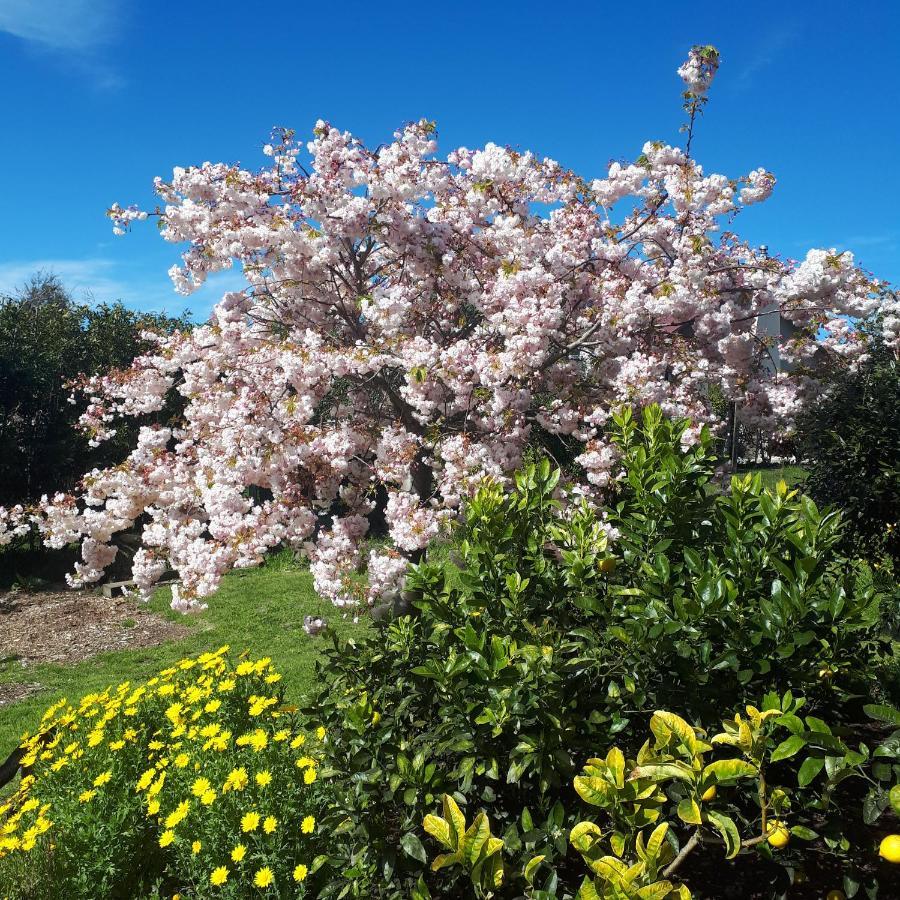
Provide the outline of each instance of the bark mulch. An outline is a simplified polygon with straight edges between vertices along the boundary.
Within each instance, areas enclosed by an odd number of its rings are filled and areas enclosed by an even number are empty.
[[[0,594],[0,662],[19,661],[23,667],[39,663],[74,664],[104,652],[151,647],[183,635],[186,628],[151,611],[138,600],[130,597],[108,598],[84,591],[45,592],[15,592]],[[14,686],[0,684],[0,705],[11,700],[5,699],[4,690]],[[20,691],[26,685],[15,685]]]

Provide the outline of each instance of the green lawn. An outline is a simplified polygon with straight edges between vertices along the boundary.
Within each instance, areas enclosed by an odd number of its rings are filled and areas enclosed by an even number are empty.
[[[151,609],[184,623],[190,629],[183,638],[157,647],[103,654],[73,666],[43,664],[23,669],[18,662],[0,663],[0,682],[18,681],[42,684],[45,689],[19,702],[0,708],[0,762],[15,747],[23,731],[34,729],[45,709],[62,695],[72,700],[126,680],[136,682],[152,676],[155,672],[184,657],[229,644],[236,653],[248,649],[254,656],[271,656],[285,680],[288,697],[297,699],[307,692],[312,683],[316,655],[321,639],[311,639],[301,630],[304,615],[321,614],[338,633],[345,634],[363,628],[341,618],[339,610],[314,595],[310,573],[280,554],[262,568],[228,574],[217,594],[209,600],[209,609],[200,615],[184,617],[169,610],[170,589],[161,588],[151,602]]]
[[[744,466],[738,468],[738,474],[742,475],[748,472],[758,472],[761,476],[764,486],[773,488],[782,479],[790,486],[794,486],[803,480],[807,474],[804,468],[797,466]]]

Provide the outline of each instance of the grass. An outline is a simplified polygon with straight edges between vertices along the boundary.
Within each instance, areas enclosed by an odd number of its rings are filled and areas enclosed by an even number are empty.
[[[764,486],[770,489],[774,488],[779,481],[783,480],[790,486],[798,485],[806,476],[806,470],[799,466],[742,466],[738,468],[738,474],[742,475],[748,472],[760,473]]]
[[[300,699],[312,687],[318,642],[308,637],[302,629],[304,615],[321,615],[340,635],[363,629],[342,618],[337,609],[314,594],[310,572],[293,562],[287,554],[275,555],[263,568],[230,573],[215,596],[209,599],[209,610],[187,618],[169,610],[170,589],[160,588],[150,603],[151,609],[188,627],[183,638],[154,647],[102,654],[75,665],[38,664],[24,669],[18,661],[0,663],[0,682],[39,682],[43,689],[21,701],[0,708],[0,762],[16,746],[22,733],[35,727],[45,709],[62,695],[73,701],[84,695],[127,680],[138,682],[186,656],[197,654],[228,644],[236,653],[248,649],[253,656],[271,656],[278,670],[284,675],[289,699]]]

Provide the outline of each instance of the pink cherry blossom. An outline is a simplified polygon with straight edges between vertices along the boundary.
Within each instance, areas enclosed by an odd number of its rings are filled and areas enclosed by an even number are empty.
[[[286,130],[275,131],[259,171],[218,163],[175,169],[170,181],[156,181],[160,234],[184,249],[171,274],[177,289],[189,294],[217,270],[240,269],[247,287],[225,294],[205,326],[159,338],[129,369],[87,379],[78,388],[87,402],[81,424],[95,443],[108,438],[123,415],[143,421],[136,447],[119,466],[87,473],[79,495],[45,498],[40,511],[0,511],[0,542],[32,515],[51,547],[82,540],[76,583],[97,580],[115,555],[115,534],[140,528],[144,545],[134,556],[134,577],[146,597],[167,570],[179,573],[178,609],[196,609],[229,569],[258,565],[272,548],[287,546],[306,551],[317,590],[340,607],[364,607],[402,590],[405,569],[443,530],[486,477],[505,483],[530,447],[561,439],[576,448],[581,477],[569,496],[595,504],[620,473],[617,456],[604,433],[609,413],[620,405],[659,403],[667,413],[717,425],[710,393],[738,401],[745,421],[786,429],[829,370],[855,365],[867,349],[854,321],[882,310],[888,340],[900,342],[900,306],[856,265],[850,253],[813,249],[798,263],[741,239],[734,226],[744,207],[767,199],[776,178],[763,167],[737,179],[706,172],[685,147],[649,141],[635,161],[615,161],[598,177],[584,178],[555,162],[495,144],[438,155],[435,124],[423,120],[407,125],[377,150],[322,120],[305,146]],[[720,62],[715,48],[695,47],[681,70],[692,124]],[[379,496],[384,503],[388,544],[363,550]],[[127,230],[145,213],[116,205],[109,212],[116,229]],[[168,422],[161,415],[172,399],[183,412]]]

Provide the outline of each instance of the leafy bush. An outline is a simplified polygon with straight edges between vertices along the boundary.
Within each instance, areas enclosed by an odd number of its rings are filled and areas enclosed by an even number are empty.
[[[798,423],[798,440],[808,474],[804,489],[819,502],[838,505],[844,512],[847,548],[877,561],[883,553],[900,564],[900,415],[900,364],[893,352],[875,340],[866,363],[856,371],[835,380],[821,402],[807,412]]]
[[[158,891],[187,891],[191,897],[244,897],[265,889],[272,896],[304,896],[317,844],[319,793],[317,778],[321,741],[305,736],[292,709],[284,706],[280,677],[267,659],[231,664],[224,649],[185,660],[138,687],[127,684],[82,699],[76,708],[62,700],[47,711],[37,733],[24,741],[24,765],[31,769],[13,796],[0,805],[0,882],[11,897],[132,898]]]
[[[592,871],[579,888],[581,900],[618,900],[622,898],[691,898],[686,886],[672,881],[691,854],[722,846],[727,860],[756,847],[768,859],[786,849],[793,838],[810,843],[822,836],[828,848],[849,850],[849,820],[860,819],[859,810],[846,790],[848,780],[859,777],[869,786],[861,816],[871,825],[890,804],[894,818],[900,815],[900,755],[896,731],[871,751],[863,742],[852,750],[848,737],[840,737],[819,717],[798,715],[805,702],[788,694],[766,696],[760,710],[752,705],[722,723],[723,730],[711,737],[672,712],[656,711],[650,721],[651,738],[642,745],[635,759],[627,759],[622,750],[614,746],[603,759],[590,759],[574,785],[584,802],[603,810],[602,825],[590,818],[574,826],[569,839]],[[842,881],[853,896],[860,886],[859,869],[845,867]],[[869,713],[900,725],[900,713],[890,707],[872,706]],[[867,857],[871,871],[871,847],[854,847],[856,857]],[[730,754],[708,762],[706,757],[726,747]],[[878,883],[872,878],[867,886],[868,896],[876,896]],[[783,892],[793,881],[785,875],[778,891]]]
[[[575,900],[691,900],[691,889],[676,880],[693,854],[722,853],[727,861],[753,850],[764,859],[786,857],[785,866],[770,886],[779,897],[801,880],[797,859],[803,857],[788,847],[793,837],[805,844],[821,837],[810,825],[817,826],[828,848],[849,849],[847,818],[859,818],[859,811],[841,787],[855,777],[869,785],[861,815],[871,825],[890,804],[893,817],[900,816],[900,729],[871,751],[864,743],[854,750],[819,717],[797,715],[805,701],[789,694],[765,696],[761,709],[751,705],[722,723],[723,730],[711,737],[672,712],[656,711],[649,721],[651,735],[632,760],[618,747],[612,747],[603,758],[590,758],[573,785],[585,803],[603,811],[572,826],[568,840],[590,869],[578,888]],[[432,871],[455,865],[469,871],[476,897],[494,897],[504,882],[504,841],[492,836],[488,816],[481,810],[469,828],[454,797],[443,796],[443,816],[426,815],[422,828],[450,853],[438,855],[431,864]],[[531,857],[522,873],[527,898],[558,896],[555,888],[550,892],[533,888],[545,856]],[[870,845],[852,848],[867,863],[866,896],[877,897],[880,882],[872,876],[874,853]],[[888,863],[900,863],[900,835],[890,833],[880,840],[879,853]],[[843,868],[841,882],[851,898],[858,893],[864,876],[853,865]],[[870,706],[869,715],[895,725],[900,724],[900,712],[888,706]],[[733,871],[703,885],[704,891],[735,881]],[[421,882],[413,893],[428,896]],[[828,897],[848,896],[832,888]],[[707,761],[724,749],[726,755]]]
[[[511,862],[505,890],[522,892],[527,864],[542,855],[537,897],[562,896],[581,880],[567,841],[581,806],[571,780],[595,747],[619,740],[636,751],[652,711],[675,706],[703,724],[771,690],[803,692],[813,710],[873,686],[874,665],[888,648],[877,635],[878,596],[859,576],[861,567],[835,553],[841,518],[782,486],[768,494],[757,477],[734,480],[724,496],[709,490],[716,470],[708,432],[686,447],[687,422],[668,422],[658,409],[648,409],[637,422],[627,410],[615,418],[613,432],[624,473],[607,513],[582,505],[562,515],[556,500],[561,478],[545,461],[519,472],[512,490],[487,482],[469,503],[460,537],[450,554],[432,554],[406,581],[416,613],[376,626],[365,639],[333,644],[319,670],[323,688],[306,712],[330,732],[325,766],[335,777],[331,822],[344,837],[331,848],[331,870],[353,873],[334,878],[320,896],[470,896],[453,869],[427,873],[419,824],[444,794],[488,808]]]

